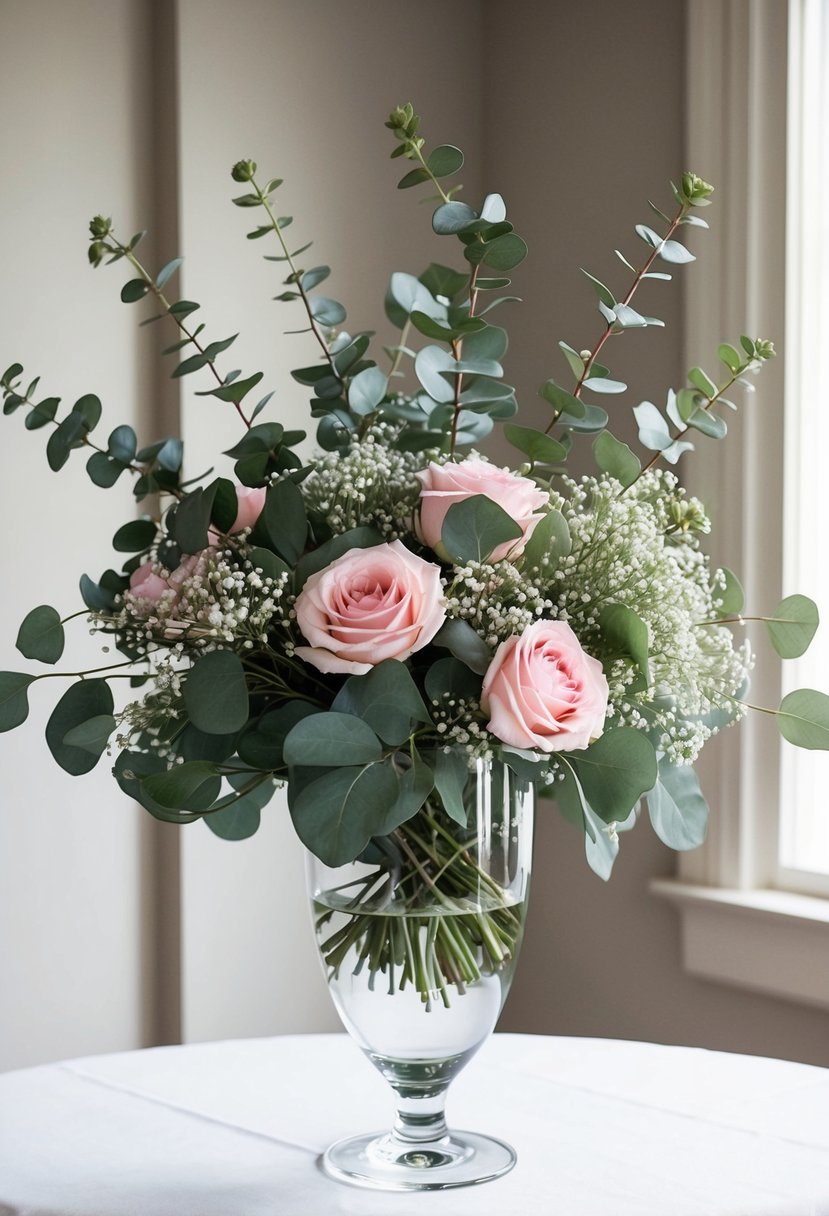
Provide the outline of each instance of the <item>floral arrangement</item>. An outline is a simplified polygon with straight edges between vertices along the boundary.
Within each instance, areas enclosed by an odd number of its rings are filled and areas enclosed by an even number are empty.
[[[694,367],[662,408],[648,401],[634,406],[643,456],[612,435],[601,401],[626,389],[598,359],[612,338],[663,324],[632,307],[641,282],[672,277],[655,266],[694,260],[677,235],[704,224],[712,187],[690,172],[672,187],[675,210],[637,228],[641,257],[619,256],[629,283],[618,296],[590,274],[601,322],[592,347],[558,344],[567,376],[541,386],[550,421],[544,430],[515,424],[516,393],[502,378],[508,335],[491,317],[516,297],[502,294],[527,251],[496,193],[474,208],[445,185],[464,163],[456,146],[426,147],[410,104],[385,123],[410,167],[398,187],[426,186],[435,196],[433,232],[459,246],[461,269],[435,262],[420,274],[392,273],[384,310],[400,339],[374,361],[368,333],[348,333],[344,306],[316,290],[330,274],[287,239],[291,219],[273,209],[280,180],[262,181],[252,160],[237,163],[231,174],[248,191],[232,201],[261,221],[246,236],[269,243],[286,272],[280,299],[303,315],[320,348],[320,361],[293,371],[293,380],[310,392],[317,447],[309,456],[304,433],[264,419],[271,395],[259,396],[263,373],[219,370],[233,338],[207,341],[196,303],[169,293],[180,257],[151,274],[135,252],[144,233],[122,241],[110,219],[97,216],[90,225],[89,262],[130,265],[121,300],[154,302],[153,323],[167,319],[178,329],[176,377],[204,372],[205,394],[237,412],[241,432],[224,474],[183,481],[183,446],[175,437],[140,446],[130,426],[116,426],[105,443],[92,440],[103,410],[97,396],[85,395],[66,413],[14,364],[1,377],[4,414],[25,411],[27,429],[48,431],[47,462],[56,471],[81,450],[94,485],[106,488],[128,474],[144,513],[120,526],[112,542],[124,565],[79,582],[88,620],[120,657],[108,666],[75,674],[48,721],[45,740],[58,765],[79,776],[116,750],[113,772],[121,789],[161,820],[182,825],[201,820],[227,840],[249,837],[276,787],[285,783],[295,829],[306,847],[331,866],[393,852],[420,872],[445,875],[457,900],[467,888],[459,861],[467,815],[463,792],[471,764],[493,756],[550,797],[583,833],[590,865],[605,879],[643,798],[658,836],[675,849],[691,848],[704,837],[707,810],[692,765],[708,738],[744,715],[752,653],[733,633],[745,622],[740,584],[729,570],[711,570],[699,541],[710,529],[704,508],[668,469],[697,438],[723,439],[730,398],[774,353],[771,342],[747,337],[719,347],[720,377]],[[829,697],[799,689],[774,710],[784,736],[801,747],[829,747]],[[802,654],[818,626],[817,608],[803,596],[789,596],[766,619],[772,644],[783,658]],[[16,643],[24,657],[50,666],[61,660],[67,617],[43,604],[25,618]],[[0,672],[0,731],[23,723],[36,673]],[[473,931],[497,961],[515,946],[508,909],[495,909]],[[518,454],[518,468],[501,468],[477,449],[498,423]],[[109,681],[127,676],[133,699],[117,710]],[[456,980],[464,959],[462,941],[439,963]],[[596,464],[590,476],[567,475],[570,455]],[[382,969],[387,939],[371,965]]]

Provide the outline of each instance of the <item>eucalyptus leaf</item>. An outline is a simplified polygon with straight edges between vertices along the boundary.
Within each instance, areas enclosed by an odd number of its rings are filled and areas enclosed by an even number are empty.
[[[657,781],[653,789],[647,793],[646,799],[651,822],[656,833],[666,846],[679,851],[685,851],[698,847],[705,840],[708,818],[708,806],[701,792],[696,774],[691,765],[672,766],[664,757],[659,760]]]
[[[468,812],[464,795],[470,776],[465,753],[455,748],[443,749],[439,747],[434,756],[434,783],[444,809],[450,818],[463,827],[467,826]]]
[[[593,444],[593,450],[597,465],[601,471],[616,479],[625,487],[631,485],[638,477],[641,471],[641,462],[628,445],[617,439],[610,432],[605,430],[596,439]]]
[[[619,727],[605,732],[584,751],[570,753],[569,758],[577,774],[586,798],[595,813],[606,822],[623,820],[642,796],[653,788],[657,774],[657,763],[653,745],[641,731],[631,727]]]
[[[63,654],[65,643],[65,634],[59,613],[50,605],[40,605],[29,612],[22,622],[17,636],[16,647],[26,658],[49,664],[56,664]]]
[[[29,715],[28,687],[34,682],[36,677],[23,673],[4,671],[0,673],[0,732],[11,730],[22,724]]]
[[[184,684],[184,700],[190,720],[198,729],[208,734],[223,735],[242,729],[247,722],[249,714],[249,701],[244,669],[238,656],[230,650],[215,650],[199,657],[187,674]]]
[[[535,526],[524,548],[523,565],[526,570],[541,569],[547,567],[554,567],[560,559],[567,556],[571,550],[571,538],[569,528],[565,518],[557,509],[551,508],[547,513]]]
[[[627,605],[617,603],[605,605],[599,616],[599,626],[608,644],[633,660],[646,682],[650,684],[649,660],[649,638],[648,627],[639,615]]]
[[[505,544],[522,539],[522,529],[503,508],[485,495],[478,494],[450,505],[444,518],[441,535],[441,546],[454,562],[462,564],[468,561],[484,562],[491,558],[492,553]]]
[[[303,718],[291,728],[284,742],[284,760],[290,766],[315,767],[334,767],[366,764],[382,757],[381,743],[371,726],[352,713],[331,711],[313,714]]]
[[[291,817],[300,840],[327,865],[336,867],[350,862],[362,852],[371,837],[380,833],[386,818],[398,799],[399,787],[396,775],[388,764],[376,763],[363,767],[351,766],[332,769],[305,785],[290,803]]]
[[[388,659],[374,666],[368,673],[349,677],[337,694],[331,707],[343,715],[352,715],[361,720],[387,744],[398,746],[407,741],[417,723],[431,723],[429,712],[405,664],[395,659]],[[309,761],[298,761],[304,764],[313,763]],[[345,763],[359,763],[355,760]]]
[[[829,696],[816,690],[808,689],[799,689],[790,693],[783,698],[778,711],[778,725],[781,733],[786,740],[796,746],[811,750],[829,750]]]
[[[95,719],[112,715],[114,704],[112,694],[106,681],[101,679],[82,679],[70,686],[59,700],[48,721],[45,732],[47,745],[57,763],[67,772],[73,775],[82,775],[92,770],[98,762],[99,754],[92,753],[84,748],[65,743],[65,738],[75,728]]]
[[[819,613],[816,603],[806,596],[797,594],[784,598],[775,610],[772,618],[766,620],[766,624],[774,649],[781,658],[790,659],[800,657],[808,648],[819,625]]]
[[[459,618],[449,618],[444,624],[433,639],[434,645],[448,649],[453,655],[477,674],[483,675],[489,667],[492,657],[489,647],[469,623]]]
[[[567,452],[561,443],[545,433],[534,429],[513,424],[505,424],[504,429],[505,438],[515,447],[529,457],[531,461],[554,465],[563,462],[566,458]]]

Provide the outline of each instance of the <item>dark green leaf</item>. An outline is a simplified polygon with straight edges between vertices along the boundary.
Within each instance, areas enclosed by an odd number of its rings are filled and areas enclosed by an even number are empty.
[[[460,149],[451,145],[440,145],[432,150],[427,159],[427,164],[435,178],[442,178],[458,172],[464,163],[464,155]]]
[[[24,722],[28,716],[29,710],[27,689],[36,677],[23,673],[3,671],[0,675],[0,732],[4,732],[15,728]]]
[[[573,418],[577,418],[583,416],[585,412],[585,406],[580,400],[562,388],[553,380],[549,380],[539,389],[539,395],[551,404],[556,411],[567,415]]]
[[[307,702],[294,700],[267,712],[247,726],[238,740],[237,749],[240,759],[253,767],[267,771],[277,770],[285,766],[283,751],[286,737],[293,727],[303,719],[316,712]]]
[[[164,771],[148,775],[141,780],[142,787],[152,799],[164,807],[172,810],[194,812],[205,811],[218,797],[221,786],[221,778],[215,765],[206,761],[190,761],[180,765],[176,765]]]
[[[474,673],[466,664],[453,657],[447,657],[438,660],[431,665],[425,677],[425,685],[426,695],[433,701],[439,702],[446,697],[452,697],[469,701],[480,699],[482,682],[480,676]]]
[[[89,719],[81,724],[70,729],[63,738],[63,745],[87,752],[97,760],[105,750],[109,739],[116,727],[115,717],[111,714],[103,714]]]
[[[370,724],[347,712],[332,711],[313,714],[302,719],[289,731],[284,744],[284,761],[291,766],[326,768],[350,765],[362,765],[380,759],[382,755],[381,744]]]
[[[468,622],[459,618],[451,618],[446,621],[433,640],[434,645],[446,648],[459,660],[477,674],[483,675],[489,667],[492,657],[489,647]]]
[[[198,658],[187,675],[184,687],[184,699],[190,720],[198,729],[208,734],[225,734],[242,729],[248,720],[249,702],[244,670],[239,657],[231,651],[216,650]]]
[[[157,526],[154,520],[144,517],[129,522],[118,529],[113,538],[113,547],[117,552],[136,553],[143,553],[153,544],[157,531]]]
[[[434,778],[432,770],[415,751],[408,768],[399,775],[397,799],[385,814],[375,834],[381,836],[387,836],[403,823],[413,817],[422,806],[434,788]]]
[[[444,809],[453,820],[465,828],[467,823],[468,813],[464,798],[466,786],[469,779],[469,771],[465,752],[453,748],[436,750],[434,761],[434,783]]]
[[[127,425],[122,425],[114,429],[108,438],[108,451],[110,456],[126,464],[131,463],[135,456],[137,445],[136,434],[132,427]]]
[[[303,496],[295,483],[288,478],[283,478],[267,488],[265,503],[253,533],[253,544],[263,544],[271,548],[292,567],[296,565],[305,547],[308,527]]]
[[[342,715],[353,715],[364,722],[387,744],[398,746],[408,739],[416,723],[427,723],[431,721],[429,713],[405,664],[390,658],[378,664],[367,673],[348,678],[335,698],[332,707]],[[294,763],[322,765],[323,761],[301,760]],[[357,758],[342,763],[360,763]],[[375,758],[368,755],[365,760]]]
[[[99,679],[83,679],[69,687],[58,702],[48,721],[45,733],[47,745],[57,763],[67,772],[73,775],[82,775],[92,770],[100,757],[83,748],[67,744],[63,741],[72,729],[86,723],[90,720],[111,715],[114,706],[112,694],[105,680]]]
[[[509,271],[518,265],[526,258],[528,250],[526,244],[522,238],[514,233],[506,233],[486,243],[483,259],[485,264],[496,270]]]
[[[139,301],[146,295],[149,290],[149,285],[142,279],[134,279],[129,281],[122,287],[120,295],[121,300],[126,303],[133,303]]]
[[[291,802],[291,814],[295,829],[302,842],[326,864],[335,867],[351,861],[361,853],[372,836],[380,832],[387,816],[398,799],[399,787],[395,774],[388,764],[375,763],[365,767],[350,767],[333,769],[307,784]]]
[[[64,629],[58,612],[50,605],[42,605],[35,608],[28,613],[21,625],[17,636],[16,647],[26,658],[50,664],[58,662],[63,653],[65,642]]]
[[[60,400],[59,398],[47,398],[34,406],[26,416],[25,421],[25,427],[29,430],[36,430],[54,420]]]

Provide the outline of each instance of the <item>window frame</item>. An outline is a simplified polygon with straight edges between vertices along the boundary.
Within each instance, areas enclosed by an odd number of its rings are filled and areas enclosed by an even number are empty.
[[[729,0],[696,0],[687,6],[686,166],[717,186],[710,212],[711,229],[700,242],[700,258],[685,281],[684,349],[688,366],[710,364],[720,341],[732,342],[741,333],[778,340],[779,356],[764,368],[754,395],[738,400],[739,412],[728,419],[730,435],[722,445],[700,440],[697,451],[685,458],[689,484],[711,508],[715,528],[709,548],[713,564],[736,568],[747,588],[746,614],[760,615],[780,601],[788,573],[783,560],[785,391],[791,384],[786,352],[787,175],[779,171],[787,146],[788,21],[797,35],[805,0]],[[826,960],[829,949],[829,901],[820,894],[798,892],[789,878],[783,891],[778,860],[781,752],[776,723],[768,714],[750,713],[740,726],[709,742],[699,762],[700,781],[712,808],[709,835],[702,848],[680,856],[677,879],[651,882],[652,894],[673,901],[680,913],[684,966],[691,974],[829,1008]],[[781,666],[757,623],[745,626],[758,660],[752,676],[751,701],[776,707],[783,692]]]

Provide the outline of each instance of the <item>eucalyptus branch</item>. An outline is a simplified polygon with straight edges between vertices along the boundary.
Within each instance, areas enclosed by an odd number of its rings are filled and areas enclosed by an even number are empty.
[[[708,413],[714,405],[718,403],[723,396],[740,378],[750,365],[749,361],[733,372],[729,379],[713,395],[706,397],[705,404],[697,407],[704,413]],[[657,451],[642,468],[636,478],[625,488],[624,493],[655,466],[663,455],[663,451]],[[684,428],[680,430],[674,438],[675,442],[682,439],[692,428],[690,424],[686,423]]]
[[[307,313],[311,329],[320,346],[333,374],[338,381],[342,380],[336,365],[327,340],[321,326],[315,319],[308,294],[302,283],[302,277],[283,235],[278,219],[273,210],[268,195],[260,187],[252,175],[248,181],[268,216],[269,223],[279,242],[285,259],[290,269],[290,278],[295,286]]]
[[[455,380],[455,394],[453,406],[450,446],[450,456],[454,456],[456,448],[459,420],[462,409],[461,397],[463,384],[463,372],[457,372]],[[478,298],[478,292],[476,288],[477,279],[481,264],[476,264],[471,272],[469,287],[470,300],[469,317],[474,317]],[[463,338],[459,338],[452,341],[452,352],[456,361],[460,361],[463,345]]]
[[[2,382],[2,388],[6,394],[15,397],[17,405],[24,405],[33,410],[39,410],[39,404],[32,399],[32,391],[31,387],[25,394],[17,392],[5,378]],[[73,446],[81,445],[105,456],[111,455],[106,449],[101,447],[89,438],[89,435],[84,433],[77,437]],[[122,462],[124,468],[136,476],[146,476],[151,466],[151,462],[143,466],[134,462]],[[48,423],[56,428],[60,427],[64,420],[56,417],[48,417],[43,411],[44,423]],[[172,487],[166,487],[162,491],[180,500],[184,496],[179,489]]]
[[[690,201],[682,201],[675,215],[670,221],[668,231],[658,245],[654,246],[642,266],[636,270],[633,281],[627,293],[620,303],[623,307],[628,307],[637,290],[656,259],[665,243],[671,239],[693,206]],[[608,339],[614,334],[625,332],[620,329],[614,329],[615,322],[608,320],[604,331],[584,359],[584,366],[572,394],[575,398],[580,400],[585,382],[589,377],[590,371]],[[557,423],[564,409],[557,409],[544,433],[549,434]]]
[[[106,251],[127,259],[139,276],[156,298],[167,315],[171,316],[187,343],[193,345],[200,355],[205,355],[206,349],[198,340],[197,331],[191,332],[182,317],[177,314],[165,294],[134,253],[132,244],[126,245],[119,241],[108,221],[102,220],[101,225],[106,227],[106,231],[93,233],[95,239],[91,248],[90,258],[93,250],[98,256],[97,265]],[[220,387],[225,386],[225,380],[217,368],[213,359],[208,357],[206,363]],[[235,410],[248,430],[252,424],[244,413],[239,402],[234,401]],[[108,244],[107,237],[112,244]]]

